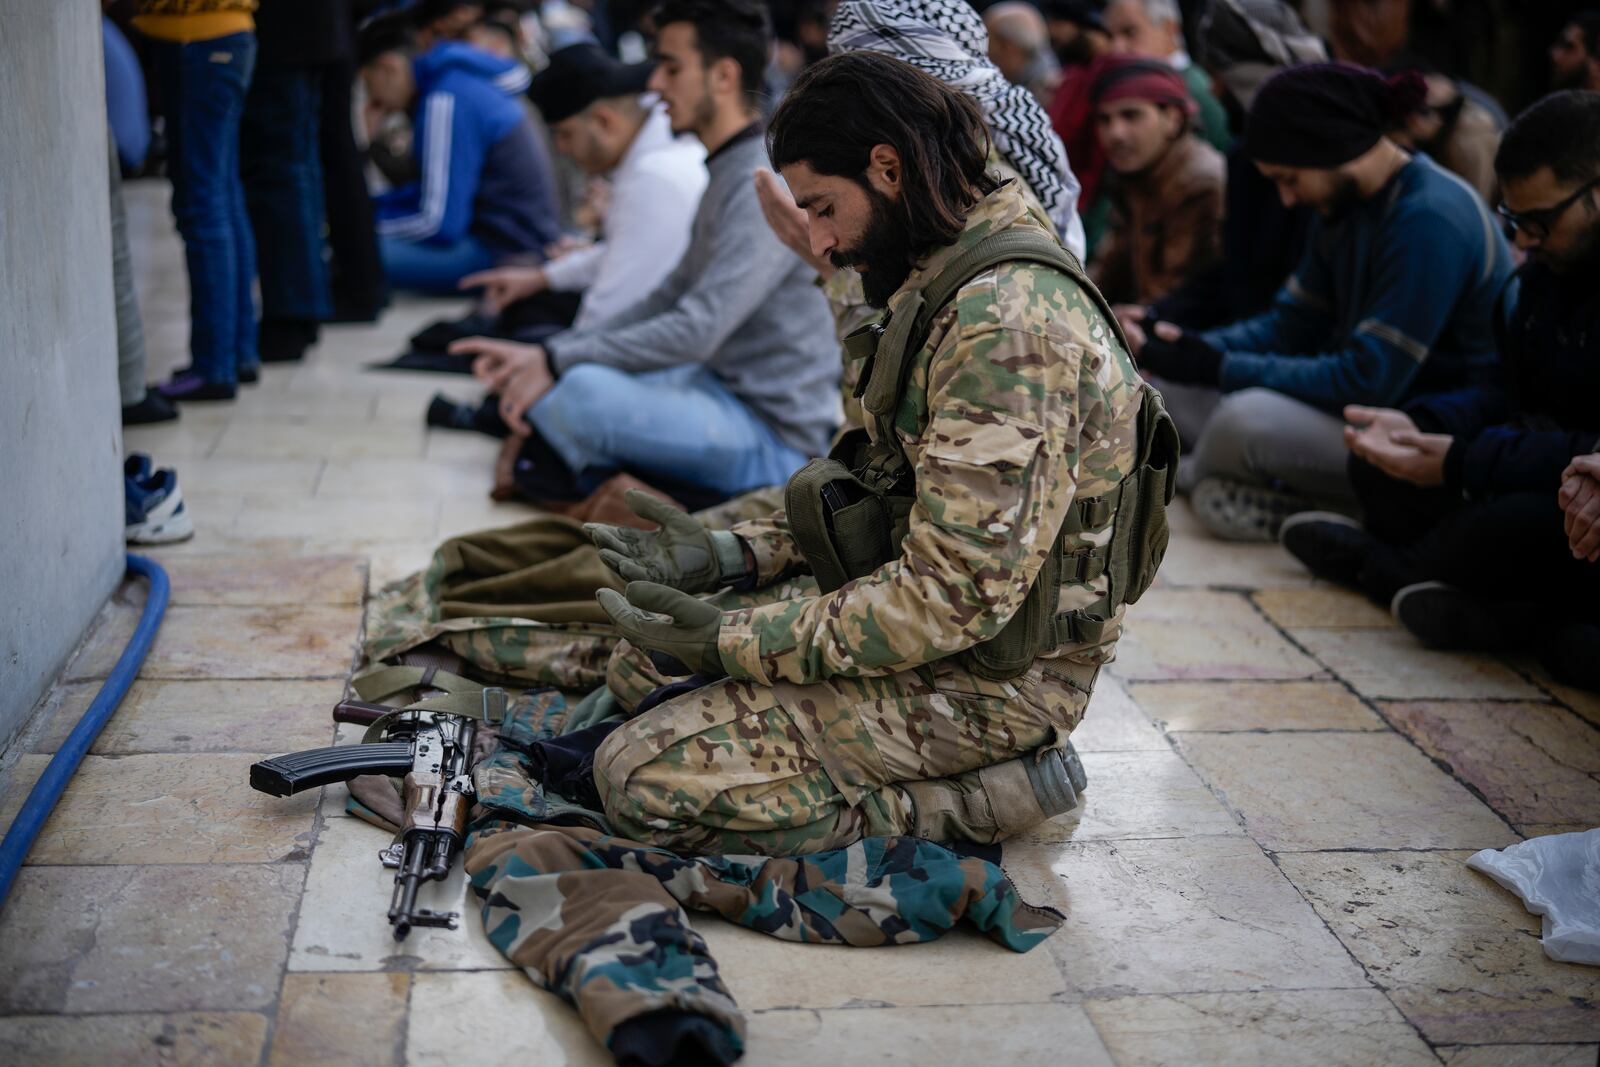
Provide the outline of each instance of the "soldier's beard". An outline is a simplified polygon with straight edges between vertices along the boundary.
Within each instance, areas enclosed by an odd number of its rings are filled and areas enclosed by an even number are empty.
[[[839,269],[858,268],[862,280],[865,299],[872,307],[883,308],[904,283],[916,261],[907,226],[896,216],[894,200],[863,182],[870,209],[868,224],[854,248],[830,253],[829,260]]]

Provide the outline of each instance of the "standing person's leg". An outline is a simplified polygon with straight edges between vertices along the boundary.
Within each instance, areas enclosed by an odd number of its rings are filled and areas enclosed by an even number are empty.
[[[1037,666],[1009,682],[988,681],[947,662],[934,666],[932,686],[915,672],[864,678],[836,678],[806,686],[722,680],[668,701],[633,718],[608,737],[595,756],[595,781],[617,834],[676,850],[709,853],[806,854],[847,845],[863,837],[924,832],[944,841],[978,830],[972,839],[1004,837],[1006,827],[983,827],[982,808],[966,823],[955,811],[928,804],[940,787],[972,795],[983,790],[975,775],[1053,742],[1077,726],[1088,702],[1087,694],[1050,678]]]
[[[255,241],[261,288],[260,356],[267,362],[298,359],[318,337],[318,323],[332,314],[327,267],[323,253],[323,197],[318,132],[322,73],[314,68],[271,68],[258,70],[251,83],[241,129],[241,157],[244,188]]]
[[[549,393],[528,414],[531,423],[574,472],[625,468],[645,474],[655,473],[730,495],[767,485],[782,484],[808,458],[783,442],[776,433],[734,396],[710,371],[693,366],[634,375],[597,364],[580,364],[566,370]]]
[[[1272,540],[1284,518],[1295,512],[1319,507],[1346,512],[1356,511],[1357,503],[1347,475],[1348,456],[1341,420],[1290,397],[1267,389],[1253,388],[1230,394],[1222,399],[1180,470],[1182,483],[1190,489],[1191,502],[1202,523],[1215,535],[1230,540]]]
[[[236,34],[214,40],[184,44],[156,41],[151,48],[162,83],[173,191],[172,210],[183,241],[190,287],[191,365],[161,388],[169,398],[182,400],[231,399],[235,390],[238,346],[239,254],[231,193],[238,185],[237,175],[228,168],[236,164],[237,127],[254,50],[253,34]]]
[[[246,43],[241,43],[240,52],[246,56],[235,96],[233,84],[229,84],[229,107],[225,117],[228,157],[226,171],[229,219],[232,231],[235,260],[234,345],[236,371],[243,380],[254,381],[259,372],[258,321],[255,304],[255,284],[257,272],[257,252],[246,200],[242,175],[241,146],[241,130],[247,92],[253,76],[256,42],[254,34],[242,35]]]
[[[114,141],[108,134],[109,179],[114,285],[117,324],[119,392],[124,426],[171,420],[178,416],[177,410],[162,394],[148,389],[146,382],[146,351],[136,287],[134,283],[121,178],[121,167]]]
[[[334,310],[329,319],[344,321],[372,321],[387,303],[387,284],[380,255],[373,208],[363,172],[363,161],[352,130],[352,88],[356,74],[352,61],[342,60],[321,69],[319,140],[328,240],[332,260],[330,282]]]

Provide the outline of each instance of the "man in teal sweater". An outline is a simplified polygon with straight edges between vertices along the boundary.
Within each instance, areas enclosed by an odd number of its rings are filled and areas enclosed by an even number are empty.
[[[1348,65],[1324,64],[1287,69],[1264,84],[1251,111],[1245,148],[1261,172],[1275,183],[1286,207],[1304,202],[1318,211],[1306,254],[1268,312],[1197,336],[1164,322],[1152,325],[1137,357],[1146,373],[1159,377],[1185,442],[1194,446],[1181,477],[1201,522],[1220,538],[1270,541],[1284,516],[1313,507],[1353,509],[1342,430],[1346,406],[1394,407],[1419,394],[1446,391],[1492,379],[1497,375],[1492,309],[1513,268],[1509,249],[1485,204],[1470,187],[1423,155],[1410,155],[1382,134],[1393,118],[1416,104],[1424,87]]]

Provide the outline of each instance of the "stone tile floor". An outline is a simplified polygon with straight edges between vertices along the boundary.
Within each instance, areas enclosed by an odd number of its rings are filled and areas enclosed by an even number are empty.
[[[1133,610],[1129,636],[1078,737],[1092,782],[1084,807],[1006,846],[1004,861],[1026,896],[1062,908],[1068,921],[1042,948],[1018,957],[964,932],[934,944],[873,951],[787,945],[718,921],[697,918],[750,1022],[749,1064],[1304,1064],[1595,1065],[1600,1044],[1600,970],[1550,962],[1539,949],[1538,924],[1515,899],[1462,864],[1473,850],[1600,822],[1600,698],[1556,687],[1526,663],[1425,652],[1360,598],[1314,584],[1277,548],[1212,543],[1182,511],[1161,585]],[[421,564],[441,537],[522,517],[526,509],[487,501],[493,444],[475,436],[424,431],[420,413],[437,388],[471,396],[466,379],[367,370],[420,324],[459,305],[402,301],[378,327],[331,327],[303,366],[273,367],[232,406],[187,408],[180,423],[128,432],[126,445],[177,467],[200,532],[191,543],[150,552],[173,574],[174,603],[144,673],[76,776],[0,918],[0,1064],[601,1064],[609,1061],[568,1008],[505,964],[469,910],[462,931],[422,931],[397,950],[384,923],[388,878],[374,860],[385,835],[343,814],[339,791],[282,802],[246,789],[245,769],[254,758],[332,740],[327,714],[352,666],[367,593]],[[92,698],[131,630],[143,593],[120,592],[41,709],[35,736],[9,768],[0,818],[10,821],[22,793]],[[130,189],[153,377],[184,359],[186,290],[160,187]],[[464,899],[459,873],[434,902]]]

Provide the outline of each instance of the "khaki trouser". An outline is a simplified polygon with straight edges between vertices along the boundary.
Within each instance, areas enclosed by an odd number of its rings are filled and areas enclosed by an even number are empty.
[[[987,681],[948,661],[934,665],[931,684],[916,672],[861,678],[836,677],[812,685],[768,685],[724,679],[662,703],[618,728],[602,745],[596,756],[596,783],[617,834],[675,850],[706,853],[792,855],[838,848],[864,837],[908,833],[912,826],[910,798],[894,783],[957,776],[1058,742],[1078,724],[1088,703],[1088,692],[1046,671],[1042,660],[1010,682]],[[612,655],[607,685],[629,710],[664,681],[638,651],[625,643]]]

